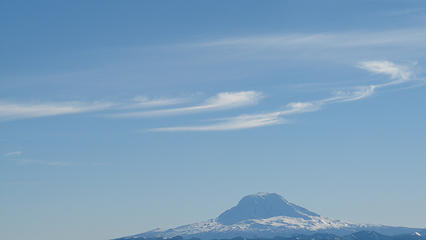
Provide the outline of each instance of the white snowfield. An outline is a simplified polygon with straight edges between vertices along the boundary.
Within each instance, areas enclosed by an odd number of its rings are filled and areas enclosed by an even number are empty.
[[[231,225],[224,225],[220,223],[215,219],[211,219],[206,221],[182,226],[176,228],[164,230],[158,229],[134,236],[132,237],[159,237],[170,238],[176,236],[192,236],[205,235],[203,233],[224,233],[218,235],[222,236],[233,235],[241,232],[252,233],[251,235],[264,232],[270,233],[293,232],[296,230],[303,230],[308,232],[312,232],[322,230],[326,230],[346,228],[351,228],[366,227],[369,225],[363,225],[355,224],[338,220],[334,220],[323,217],[310,217],[310,219],[297,218],[282,216],[278,216],[265,219],[253,219],[247,220]]]
[[[289,236],[297,234],[330,233],[339,235],[343,235],[365,230],[379,232],[392,235],[396,234],[411,233],[415,234],[416,229],[378,225],[358,224],[327,218],[289,202],[279,195],[274,193],[259,193],[246,196],[241,199],[236,206],[226,211],[214,219],[164,230],[160,229],[155,229],[151,231],[136,235],[127,237],[120,239],[147,238],[154,238],[158,237],[167,238],[171,238],[177,236],[181,236],[185,238],[197,237],[203,239],[211,239],[230,238],[239,236],[244,237],[264,237]]]

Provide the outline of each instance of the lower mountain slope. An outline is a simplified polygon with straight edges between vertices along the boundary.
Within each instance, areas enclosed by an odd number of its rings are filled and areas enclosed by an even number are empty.
[[[359,231],[361,232],[356,232],[349,235],[342,236],[338,236],[333,234],[323,233],[317,233],[310,235],[304,235],[300,234],[289,237],[280,236],[272,238],[250,238],[236,237],[229,239],[218,239],[221,240],[426,240],[421,234],[416,232],[411,234],[407,234],[392,236],[383,235],[373,231]],[[135,240],[184,240],[184,237],[178,236],[171,238],[146,238],[134,236],[135,237],[121,238],[120,240],[130,239]],[[192,238],[189,240],[202,240],[199,238]]]

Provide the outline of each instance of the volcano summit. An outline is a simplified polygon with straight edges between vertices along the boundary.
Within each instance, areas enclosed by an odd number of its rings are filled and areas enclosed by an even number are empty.
[[[425,232],[425,229],[364,224],[357,224],[344,221],[327,218],[295,204],[289,202],[281,196],[275,193],[258,193],[243,197],[237,205],[219,215],[217,218],[201,222],[164,230],[160,229],[156,229],[141,234],[120,238],[122,240],[136,238],[155,238],[159,237],[168,238],[179,236],[186,238],[190,238],[195,237],[203,239],[210,239],[231,238],[239,236],[249,238],[269,238],[277,236],[292,236],[298,234],[305,234],[324,233],[340,235],[340,236],[361,231],[374,231],[382,234],[391,235]]]

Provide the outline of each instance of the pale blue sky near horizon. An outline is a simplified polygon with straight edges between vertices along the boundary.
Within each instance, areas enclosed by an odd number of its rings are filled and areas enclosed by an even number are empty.
[[[410,0],[327,1],[0,1],[0,239],[106,239],[139,233],[158,227],[166,228],[213,218],[234,205],[245,195],[258,192],[277,192],[288,200],[327,217],[357,222],[426,228],[426,175],[426,19],[426,2]]]

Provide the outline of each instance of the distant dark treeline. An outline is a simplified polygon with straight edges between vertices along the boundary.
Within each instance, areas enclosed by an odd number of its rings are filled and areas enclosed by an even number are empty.
[[[413,233],[414,234],[406,234],[391,236],[384,235],[373,231],[361,231],[349,235],[343,236],[339,236],[331,234],[324,234],[320,233],[311,235],[297,235],[290,237],[279,237],[279,236],[272,238],[249,238],[237,237],[229,239],[213,239],[216,240],[426,240],[426,237],[422,235]],[[115,240],[178,240],[202,240],[198,238],[191,238],[185,239],[181,236],[177,236],[172,238],[145,238],[141,237],[121,238]]]

